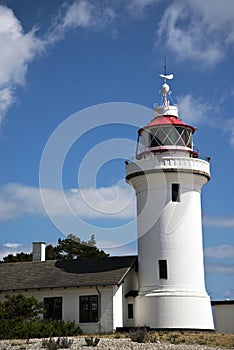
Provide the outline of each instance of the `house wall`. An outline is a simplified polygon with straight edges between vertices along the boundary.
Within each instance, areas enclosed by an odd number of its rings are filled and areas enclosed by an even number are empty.
[[[133,268],[127,275],[124,281],[123,286],[123,326],[126,327],[131,327],[135,326],[135,320],[134,322],[135,314],[135,302],[136,298],[130,297],[125,298],[125,296],[129,291],[134,290],[138,290],[138,275],[137,273]],[[128,316],[128,304],[133,304],[133,319],[129,319]]]
[[[101,293],[101,319],[99,331],[104,332],[112,332],[113,330],[113,293],[112,286],[108,287],[102,288],[99,288]]]
[[[23,294],[27,297],[29,296],[33,296],[40,301],[43,301],[45,297],[63,297],[62,306],[62,319],[65,321],[72,320],[70,321],[75,321],[76,324],[80,326],[84,333],[107,332],[113,332],[113,287],[111,286],[109,287],[99,287],[98,290],[94,287],[66,288],[47,289],[24,291],[20,291],[5,293],[3,292],[1,296],[0,295],[0,300],[3,301],[6,294],[10,295],[15,294]],[[99,295],[100,322],[94,323],[79,323],[79,297],[86,295]]]
[[[135,325],[134,319],[135,315],[135,298],[131,297],[128,297],[128,298],[124,300],[124,312],[123,316],[124,320],[124,327],[134,327]],[[133,304],[133,318],[128,318],[128,304]]]
[[[220,333],[234,333],[234,304],[225,304],[223,305],[214,305],[214,314],[215,330]]]
[[[116,327],[123,327],[123,285],[119,286],[113,286],[113,329],[116,329]]]

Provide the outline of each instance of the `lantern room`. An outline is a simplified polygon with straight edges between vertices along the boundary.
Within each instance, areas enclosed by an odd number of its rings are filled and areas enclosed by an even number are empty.
[[[174,75],[161,75],[164,79],[164,83],[161,90],[163,97],[162,105],[154,105],[154,119],[148,124],[138,131],[138,141],[136,154],[138,159],[139,159],[153,153],[172,152],[176,151],[178,156],[178,152],[183,153],[182,156],[195,157],[199,156],[193,149],[193,143],[192,136],[196,129],[194,127],[184,123],[178,116],[178,107],[175,105],[170,106],[170,102],[167,98],[170,91],[170,86],[166,83],[166,79],[172,79]]]

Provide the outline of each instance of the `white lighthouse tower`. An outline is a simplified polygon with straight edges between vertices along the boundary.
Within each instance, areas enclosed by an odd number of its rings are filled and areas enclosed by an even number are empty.
[[[208,161],[200,159],[198,153],[193,150],[192,136],[196,129],[192,126],[185,124],[178,116],[178,109],[176,105],[170,105],[168,99],[169,86],[166,81],[173,78],[172,74],[168,75],[160,75],[164,80],[161,91],[163,96],[161,105],[154,108],[154,117],[152,121],[138,132],[139,136],[136,158],[126,165],[126,180],[136,191],[137,202],[139,281],[139,291],[135,301],[135,309],[134,316],[135,326],[147,326],[158,329],[179,329],[214,330],[210,300],[205,288],[204,277],[201,208],[201,190],[203,186],[210,178],[210,165]]]

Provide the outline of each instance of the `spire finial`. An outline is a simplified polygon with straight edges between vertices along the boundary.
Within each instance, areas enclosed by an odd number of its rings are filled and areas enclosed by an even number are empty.
[[[168,98],[167,100],[167,96],[170,95],[170,87],[167,83],[167,80],[170,80],[174,78],[173,74],[167,74],[167,70],[166,57],[164,59],[164,74],[159,74],[160,77],[163,78],[163,83],[161,88],[161,92],[163,96],[160,105],[156,104],[154,106],[154,114],[155,118],[167,115],[174,116],[178,119],[178,108],[174,103],[171,97],[170,98],[173,104],[171,107],[170,103]]]
[[[164,64],[164,74],[160,74],[159,76],[163,78],[164,78],[164,84],[162,86],[161,93],[162,91],[164,102],[163,100],[163,105],[166,106],[170,103],[167,100],[167,95],[170,89],[170,87],[167,83],[167,80],[170,80],[174,78],[173,74],[171,74],[167,75],[166,72],[166,57],[165,55]]]
[[[166,77],[166,57],[165,55],[164,62],[164,74]]]

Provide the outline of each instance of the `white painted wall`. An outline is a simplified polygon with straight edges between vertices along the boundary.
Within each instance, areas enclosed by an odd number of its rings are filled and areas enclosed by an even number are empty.
[[[114,286],[113,289],[113,329],[116,329],[116,327],[123,327],[123,285],[119,286]]]
[[[139,290],[139,296],[136,300],[136,314],[135,323],[142,326],[148,325],[154,328],[184,328],[213,329],[213,322],[210,301],[205,289],[204,275],[200,193],[202,186],[208,181],[205,175],[209,175],[209,164],[203,160],[186,158],[176,158],[176,151],[171,157],[169,153],[165,155],[135,162],[127,165],[127,175],[131,174],[134,176],[128,181],[135,189],[137,197],[138,231]],[[171,187],[172,183],[180,183],[181,202],[171,202]],[[167,260],[168,266],[168,279],[159,279],[158,260]],[[141,171],[147,171],[146,175],[139,175],[139,166]],[[159,171],[164,169],[168,172]]]
[[[137,298],[129,297],[126,298],[124,297],[129,291],[134,290],[138,290],[138,274],[133,268],[128,274],[125,279],[123,285],[123,326],[128,327],[133,327],[135,324],[134,320],[135,316],[135,299]],[[129,303],[133,304],[133,314],[134,318],[129,320],[128,315],[128,305]]]
[[[136,269],[131,269],[128,273],[124,280],[123,287],[123,293],[124,295],[131,290],[138,290],[138,273],[134,270]]]
[[[214,314],[215,328],[216,332],[223,333],[234,333],[234,304],[232,303],[233,304],[215,305],[214,308]]]
[[[136,311],[135,313],[136,307],[135,301],[136,299],[137,298],[129,297],[124,301],[124,326],[127,327],[134,327],[135,325]],[[128,316],[128,304],[133,304],[133,319],[129,319]]]
[[[101,294],[101,316],[100,331],[103,332],[112,332],[113,330],[113,290],[111,285],[110,287],[100,288],[99,287]]]

